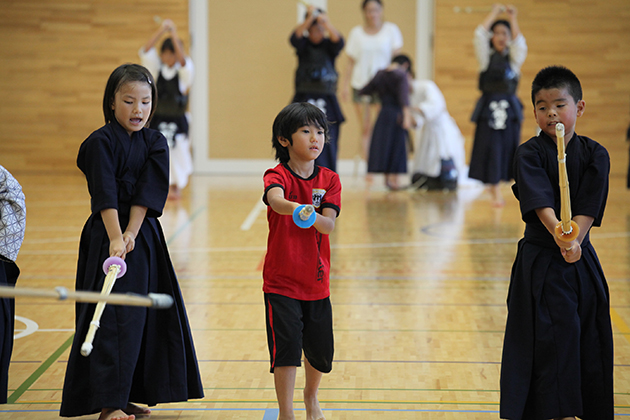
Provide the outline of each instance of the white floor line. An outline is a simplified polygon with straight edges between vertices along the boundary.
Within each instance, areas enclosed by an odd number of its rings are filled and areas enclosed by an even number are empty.
[[[246,231],[250,229],[256,220],[256,219],[261,211],[265,210],[266,206],[261,200],[258,200],[256,204],[251,211],[243,223],[240,228],[241,230]]]
[[[18,339],[29,335],[33,333],[39,329],[38,324],[34,321],[27,318],[15,315],[15,320],[21,322],[27,327],[19,333],[14,335],[14,339]],[[16,332],[21,330],[16,329]]]

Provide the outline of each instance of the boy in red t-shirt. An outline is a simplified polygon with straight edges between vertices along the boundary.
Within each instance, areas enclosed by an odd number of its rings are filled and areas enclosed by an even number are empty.
[[[279,420],[294,419],[293,398],[297,366],[301,365],[302,350],[304,351],[305,377],[304,399],[308,420],[324,419],[317,397],[318,387],[323,374],[331,371],[334,348],[329,283],[330,249],[328,234],[334,229],[336,218],[340,213],[341,185],[338,175],[329,169],[315,165],[315,159],[320,155],[328,138],[328,125],[325,114],[316,107],[307,103],[292,103],[283,109],[274,120],[272,144],[280,164],[264,173],[264,203],[268,205],[267,217],[269,224],[268,246],[263,271],[268,343],[279,408]],[[292,215],[299,204],[312,204],[316,210],[316,218],[312,227],[302,229],[293,222]]]

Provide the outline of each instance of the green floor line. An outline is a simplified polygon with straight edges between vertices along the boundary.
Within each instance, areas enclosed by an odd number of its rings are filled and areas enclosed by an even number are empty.
[[[73,333],[56,351],[33,372],[7,399],[7,404],[14,404],[44,373],[61,355],[65,350],[69,348],[72,343],[74,335]]]

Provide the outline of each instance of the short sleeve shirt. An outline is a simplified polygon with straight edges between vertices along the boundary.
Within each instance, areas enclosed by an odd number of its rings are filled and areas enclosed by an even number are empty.
[[[380,31],[375,34],[370,34],[366,33],[363,27],[359,26],[354,27],[349,34],[346,49],[346,54],[355,61],[351,78],[351,86],[356,89],[361,89],[371,80],[378,71],[384,69],[389,65],[392,58],[393,52],[399,49],[403,46],[403,39],[401,31],[396,24],[389,22],[384,22]]]
[[[274,293],[300,300],[320,300],[329,296],[330,245],[328,235],[322,234],[313,227],[303,229],[294,224],[291,215],[279,215],[268,206],[267,216],[269,227],[268,242],[263,271],[263,292]],[[263,178],[265,190],[263,201],[268,205],[267,192],[275,186],[284,189],[284,199],[302,204],[312,204],[318,214],[325,208],[331,208],[339,214],[341,203],[341,185],[338,175],[327,168],[316,166],[313,175],[307,179],[302,178],[296,174],[284,163],[266,171]]]

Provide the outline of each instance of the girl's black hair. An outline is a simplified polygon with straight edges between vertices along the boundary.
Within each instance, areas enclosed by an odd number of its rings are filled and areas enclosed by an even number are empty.
[[[164,53],[165,51],[169,51],[173,53],[175,53],[175,49],[172,38],[169,37],[164,40],[161,46],[161,50],[160,48],[161,53]]]
[[[490,28],[490,32],[494,32],[494,28],[499,25],[503,25],[507,27],[511,35],[511,27],[510,22],[504,19],[498,19],[492,24]],[[493,48],[492,39],[489,41],[490,47],[491,48]]]
[[[509,21],[504,19],[498,19],[491,25],[490,30],[492,33],[497,25],[502,25],[506,26],[511,32],[511,25]]]
[[[325,134],[325,142],[328,143],[329,139],[328,124],[326,116],[318,107],[306,102],[296,102],[288,105],[280,111],[273,122],[272,135],[272,146],[275,150],[276,154],[276,160],[282,163],[287,163],[290,158],[288,149],[280,144],[278,137],[286,138],[292,145],[292,135],[301,127],[308,125],[314,125],[324,130]]]
[[[151,112],[148,120],[149,122],[157,106],[157,88],[152,75],[145,67],[135,64],[124,64],[115,69],[111,74],[107,82],[103,99],[103,111],[106,124],[115,120],[115,114],[112,108],[115,98],[115,94],[119,91],[120,87],[126,83],[133,82],[147,82],[151,88],[152,99]]]
[[[364,0],[362,3],[362,9],[365,9],[366,5],[371,1],[373,1],[377,3],[382,7],[383,7],[383,4],[381,0]]]
[[[396,63],[400,65],[408,64],[407,65],[407,72],[413,76],[411,77],[415,77],[414,74],[411,60],[407,55],[403,54],[398,54],[392,58],[392,63]]]
[[[561,66],[549,66],[539,71],[532,82],[531,95],[532,102],[535,108],[535,97],[537,93],[544,89],[559,89],[566,88],[568,92],[576,103],[582,100],[582,91],[581,84],[577,76],[572,71],[565,67]]]

